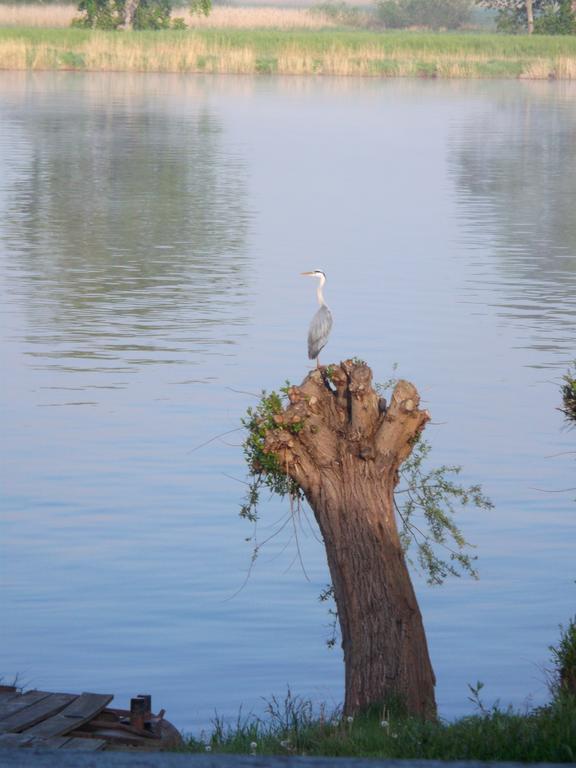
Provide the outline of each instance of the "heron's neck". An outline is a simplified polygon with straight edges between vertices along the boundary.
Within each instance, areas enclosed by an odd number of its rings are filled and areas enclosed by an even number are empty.
[[[320,305],[325,305],[325,302],[323,294],[323,287],[325,283],[325,278],[324,276],[320,276],[320,280],[318,285],[317,288],[317,298]]]

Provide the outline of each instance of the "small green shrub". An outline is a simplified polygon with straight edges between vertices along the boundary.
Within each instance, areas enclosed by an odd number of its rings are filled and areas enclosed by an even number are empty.
[[[438,73],[437,65],[433,62],[422,62],[416,62],[416,73],[418,77],[427,78],[433,78],[437,77]]]
[[[85,59],[83,54],[72,51],[66,51],[60,54],[60,60],[63,65],[68,68],[75,69],[81,69],[86,66]]]
[[[383,76],[393,76],[397,74],[398,70],[398,62],[394,60],[380,59],[375,59],[370,61],[370,70],[376,74],[379,74]]]
[[[267,57],[257,58],[255,62],[255,67],[256,71],[260,74],[273,74],[277,72],[278,64],[278,60],[275,58]]]
[[[472,4],[470,0],[376,0],[375,14],[378,21],[387,28],[393,28],[424,27],[432,29],[458,29],[470,21],[472,10]]]

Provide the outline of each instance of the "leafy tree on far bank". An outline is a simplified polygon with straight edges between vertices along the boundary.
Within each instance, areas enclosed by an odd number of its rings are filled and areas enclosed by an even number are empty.
[[[472,0],[376,0],[375,7],[376,19],[387,28],[397,28],[424,27],[432,29],[459,29],[471,20]]]
[[[73,21],[73,26],[108,30],[125,29],[147,30],[178,29],[186,28],[182,18],[171,19],[172,5],[171,0],[80,0],[78,7],[80,16]],[[191,0],[189,7],[191,13],[209,16],[212,6],[212,0]]]
[[[571,0],[561,0],[561,2],[552,2],[547,5],[539,17],[535,20],[534,31],[539,34],[562,35],[576,34],[576,3]]]
[[[515,33],[564,34],[576,34],[576,0],[476,0],[477,4],[485,8],[489,8],[497,11],[496,24],[500,32]]]

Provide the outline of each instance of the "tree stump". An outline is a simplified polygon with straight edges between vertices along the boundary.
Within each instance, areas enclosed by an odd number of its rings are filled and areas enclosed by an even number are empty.
[[[375,704],[400,701],[408,713],[425,718],[435,718],[436,710],[434,691],[435,681],[421,616],[398,535],[393,496],[399,477],[399,469],[431,416],[419,407],[419,396],[414,386],[405,380],[397,382],[388,409],[372,386],[372,372],[365,363],[350,360],[310,372],[301,385],[288,389],[289,405],[274,418],[277,428],[266,431],[264,452],[274,454],[280,467],[297,483],[304,493],[314,513],[325,544],[340,626],[345,666],[345,714],[352,715]]]

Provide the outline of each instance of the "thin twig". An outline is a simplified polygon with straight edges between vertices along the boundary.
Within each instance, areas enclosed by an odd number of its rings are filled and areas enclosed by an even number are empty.
[[[420,545],[414,534],[413,530],[416,530],[422,537],[425,543],[433,542],[454,555],[458,555],[461,554],[442,541],[440,541],[433,537],[427,535],[419,529],[416,525],[409,521],[403,516],[395,499],[394,502],[396,509],[404,524],[409,530],[413,537],[417,545]],[[421,503],[416,502],[420,507],[425,508]],[[466,546],[471,546],[467,543],[466,541]]]
[[[293,523],[295,539],[296,541],[297,553],[303,573],[307,581],[311,581],[307,573],[303,562],[297,530],[293,505],[294,503],[294,497],[290,495],[291,518]],[[299,508],[299,501],[298,506]]]
[[[228,386],[225,387],[225,388],[235,393],[241,394],[245,394],[255,398],[260,399],[261,395],[251,392],[243,390],[236,389],[232,387]]]
[[[545,493],[562,493],[571,492],[576,490],[576,487],[572,487],[564,489],[542,489],[534,487],[530,487],[530,490],[532,490]]]
[[[244,426],[241,426],[225,432],[215,436],[204,442],[200,444],[188,451],[188,455],[213,442],[227,435],[244,429]]]
[[[250,483],[244,480],[242,480],[231,475],[227,473],[223,472],[222,474],[223,476],[250,487]]]

